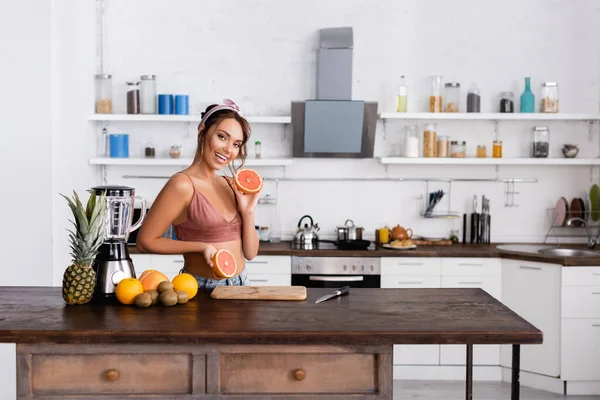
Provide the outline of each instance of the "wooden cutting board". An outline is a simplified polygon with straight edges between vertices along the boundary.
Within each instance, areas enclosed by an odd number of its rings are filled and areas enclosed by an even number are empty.
[[[221,286],[217,286],[211,294],[211,298],[216,299],[268,300],[305,300],[307,297],[306,287],[302,286]]]

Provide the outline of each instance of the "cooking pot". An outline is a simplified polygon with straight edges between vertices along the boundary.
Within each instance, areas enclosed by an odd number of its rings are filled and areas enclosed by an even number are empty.
[[[362,240],[363,227],[356,227],[354,223],[351,219],[346,219],[344,226],[338,226],[336,229],[337,233],[338,241],[349,240]],[[350,225],[347,224],[350,223]]]
[[[317,233],[319,229],[318,223],[314,224],[312,217],[309,215],[305,215],[299,219],[297,231],[293,239],[292,245],[294,249],[316,249],[318,241],[318,237]],[[310,227],[306,222],[302,228],[302,221],[307,217],[310,221]]]

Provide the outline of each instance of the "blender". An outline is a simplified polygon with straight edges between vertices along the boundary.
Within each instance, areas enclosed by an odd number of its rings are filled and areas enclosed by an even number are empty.
[[[106,193],[107,214],[106,237],[104,243],[100,246],[98,254],[93,265],[93,269],[96,273],[96,284],[94,292],[94,299],[99,301],[114,300],[116,286],[123,278],[136,278],[134,266],[128,251],[127,242],[130,233],[140,227],[144,219],[146,211],[146,200],[140,196],[135,196],[135,188],[124,186],[96,186],[91,189],[97,196]],[[132,225],[135,198],[140,200],[142,207],[139,219]]]

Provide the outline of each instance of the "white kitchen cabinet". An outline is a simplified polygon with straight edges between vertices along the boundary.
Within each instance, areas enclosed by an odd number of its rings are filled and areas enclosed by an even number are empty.
[[[561,265],[505,259],[502,262],[502,300],[505,305],[543,332],[543,345],[521,345],[521,370],[558,378],[560,374],[560,317]],[[510,367],[512,360],[512,346],[501,346],[500,364],[505,367]]]
[[[152,254],[130,254],[134,267],[137,276],[141,275],[142,272],[148,269],[152,269]]]
[[[437,258],[397,258],[381,258],[381,288],[440,288],[441,259]],[[439,365],[440,351],[440,345],[394,345],[394,364],[399,365]]]
[[[0,399],[7,400],[17,399],[16,392],[16,345],[13,343],[0,343]]]
[[[561,379],[577,381],[600,381],[600,267],[562,267],[561,336]]]
[[[291,256],[258,256],[251,260],[246,260],[246,267],[248,274],[248,278],[250,286],[291,286]]]
[[[494,258],[442,258],[441,288],[481,288],[500,301],[502,289],[501,260]],[[499,365],[500,351],[500,345],[473,345],[473,365]],[[440,345],[440,365],[466,365],[466,345]]]

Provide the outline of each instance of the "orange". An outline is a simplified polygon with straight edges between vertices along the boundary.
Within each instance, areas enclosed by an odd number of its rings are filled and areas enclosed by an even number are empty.
[[[156,270],[151,269],[145,271],[140,275],[139,280],[142,284],[145,291],[153,290],[157,290],[159,284],[164,281],[169,281],[168,277],[162,273]]]
[[[181,273],[173,278],[172,282],[175,291],[181,290],[187,292],[189,296],[189,301],[197,294],[198,290],[198,284],[196,279],[191,275],[187,273]]]
[[[250,169],[240,169],[236,174],[235,179],[235,183],[237,187],[242,193],[249,194],[253,194],[258,192],[262,189],[263,181],[259,174],[255,171]]]
[[[236,269],[236,262],[235,258],[231,252],[225,249],[219,249],[215,254],[212,259],[214,266],[215,273],[222,278],[229,278],[235,275]]]
[[[118,283],[116,287],[115,292],[117,300],[123,304],[133,304],[136,296],[144,292],[144,289],[142,284],[138,279],[134,278],[125,278]]]

